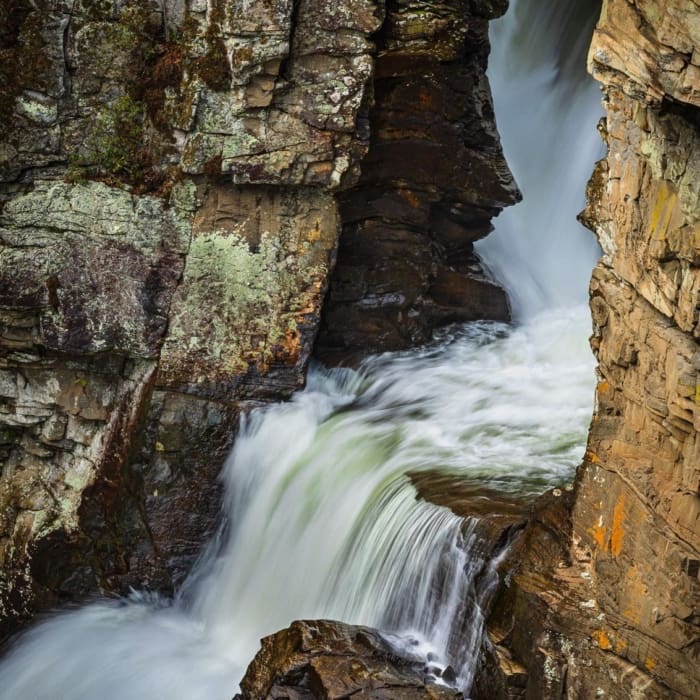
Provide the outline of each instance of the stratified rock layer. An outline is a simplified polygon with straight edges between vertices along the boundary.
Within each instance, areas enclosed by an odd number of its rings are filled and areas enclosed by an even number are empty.
[[[363,179],[378,184],[370,197],[415,204],[442,242],[427,243],[424,222],[395,238],[392,264],[376,263],[372,284],[391,286],[397,260],[419,258],[426,247],[439,249],[403,289],[430,288],[430,324],[400,336],[423,338],[433,321],[476,315],[504,316],[503,291],[479,277],[467,240],[488,230],[488,218],[516,192],[499,151],[484,74],[487,18],[505,10],[505,2],[461,2],[391,3],[389,21],[383,0],[231,2],[224,0],[18,0],[0,3],[0,397],[0,638],[34,611],[95,592],[125,592],[129,586],[173,589],[217,524],[220,487],[217,478],[242,411],[266,401],[284,399],[302,384],[341,230],[340,195]],[[420,150],[421,176],[405,185],[395,174]],[[375,94],[373,154],[363,163],[371,138],[369,113]],[[437,132],[426,139],[415,135],[433,121]],[[460,99],[451,107],[444,91],[455,88]],[[441,175],[437,186],[430,183],[433,165]],[[368,254],[378,258],[384,253],[371,245]]]
[[[476,697],[605,698],[695,698],[700,684],[700,391],[700,296],[700,130],[698,56],[700,44],[700,9],[695,3],[607,0],[590,49],[590,69],[603,84],[606,117],[600,127],[609,151],[589,182],[588,205],[581,218],[597,234],[604,253],[591,281],[591,305],[594,328],[591,344],[599,362],[596,404],[585,459],[577,475],[575,497],[570,509],[541,513],[513,557],[522,557],[502,594],[490,623],[491,643],[482,664]]]
[[[380,700],[458,700],[463,697],[461,693],[449,688],[428,683],[416,664],[400,658],[373,629],[317,619],[317,621],[296,621],[288,628],[262,639],[260,650],[248,668],[241,684],[242,692],[233,700],[283,700],[291,698],[302,700],[326,700],[352,697]]]
[[[337,264],[332,277],[318,342],[320,356],[329,362],[376,350],[398,349],[427,341],[436,325],[482,318],[509,320],[509,310],[505,292],[484,276],[472,243],[492,231],[491,218],[521,197],[504,159],[495,126],[491,96],[485,73],[488,50],[488,20],[504,12],[507,3],[485,4],[454,0],[447,2],[390,2],[385,26],[380,36],[374,83],[374,103],[369,112],[370,144],[358,183],[339,196],[343,227]]]
[[[0,635],[33,610],[94,591],[124,591],[130,585],[170,588],[180,580],[216,524],[220,487],[216,477],[231,443],[240,411],[263,400],[283,399],[302,384],[340,229],[333,191],[345,177],[353,180],[367,142],[356,121],[373,69],[371,34],[380,28],[384,10],[381,2],[346,2],[330,9],[313,2],[113,2],[46,0],[0,3],[1,105],[4,132],[0,149],[0,453],[3,465],[0,483]]]

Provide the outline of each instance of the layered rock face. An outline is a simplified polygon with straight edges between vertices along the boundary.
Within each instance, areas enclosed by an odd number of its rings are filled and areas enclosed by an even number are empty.
[[[242,411],[266,401],[283,399],[303,383],[343,219],[351,248],[377,224],[384,233],[368,249],[377,259],[370,287],[360,269],[364,298],[392,293],[400,258],[419,259],[406,286],[428,301],[400,306],[402,318],[393,337],[424,337],[429,325],[457,318],[506,313],[501,290],[479,278],[469,242],[488,230],[488,217],[517,195],[498,148],[483,70],[486,49],[486,18],[505,10],[502,2],[389,3],[388,14],[381,0],[234,2],[219,0],[103,1],[15,0],[0,3],[0,113],[4,127],[0,148],[0,636],[37,609],[98,590],[122,592],[130,585],[169,589],[177,584],[216,525],[220,488],[216,480]],[[418,330],[408,310],[429,305],[431,322]],[[419,152],[421,165],[408,181],[400,174]],[[455,171],[433,183],[430,168],[442,174],[447,157]],[[328,316],[327,335],[346,322]],[[417,136],[429,122],[436,126],[428,139]]]
[[[578,698],[692,698],[700,685],[700,583],[700,354],[698,314],[700,307],[700,72],[700,9],[695,3],[607,0],[594,36],[588,66],[603,85],[606,116],[600,128],[609,151],[598,165],[588,187],[588,205],[581,219],[597,233],[604,254],[591,280],[592,346],[599,363],[599,380],[586,457],[577,475],[575,493],[570,509],[553,505],[541,512],[514,556],[522,556],[491,620],[491,661],[484,664],[479,697],[493,697],[493,687],[500,686],[499,697]]]
[[[381,700],[462,700],[462,694],[452,689],[430,683],[426,678],[420,663],[413,663],[398,656],[373,629],[336,622],[320,620],[294,622],[290,627],[263,639],[260,650],[248,668],[241,684],[242,693],[233,700],[287,700],[291,698],[307,700],[354,697]]]
[[[427,341],[436,325],[482,318],[509,320],[508,302],[502,288],[485,278],[472,243],[492,231],[491,218],[504,208],[521,198],[503,157],[495,125],[491,97],[485,73],[488,50],[488,20],[505,12],[507,2],[420,2],[405,0],[388,3],[386,24],[380,35],[374,83],[374,104],[369,113],[370,144],[358,183],[339,196],[343,227],[337,263],[326,302],[318,344],[321,357],[330,362],[368,351],[404,348]]]
[[[217,477],[242,409],[261,400],[285,398],[302,383],[339,232],[337,206],[330,191],[353,172],[367,145],[356,120],[372,70],[370,34],[381,26],[383,7],[373,2],[349,2],[331,10],[324,3],[112,2],[46,0],[0,4],[3,135],[0,151],[1,331],[0,405],[2,472],[0,483],[0,616],[6,629],[33,609],[98,589],[122,591],[129,584],[167,588],[176,584],[215,525],[219,493]]]

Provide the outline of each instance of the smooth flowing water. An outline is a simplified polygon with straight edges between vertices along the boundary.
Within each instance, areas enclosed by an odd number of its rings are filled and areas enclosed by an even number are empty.
[[[128,601],[98,603],[51,620],[31,630],[0,667],[0,698],[61,698],[76,700],[149,697],[229,699],[263,636],[287,625],[295,618],[326,617],[375,626],[413,640],[411,650],[455,667],[462,687],[470,684],[472,655],[479,638],[480,626],[465,623],[465,602],[474,593],[475,577],[486,565],[473,522],[466,525],[448,510],[419,500],[406,472],[445,469],[503,492],[536,493],[567,480],[580,456],[590,414],[592,361],[586,346],[585,309],[546,313],[515,330],[501,324],[474,324],[447,332],[427,349],[372,358],[358,371],[313,369],[307,389],[288,402],[252,414],[244,423],[224,472],[231,537],[211,552],[174,604],[141,594]]]
[[[555,2],[540,0],[510,0],[510,9],[505,17],[491,24],[490,33],[493,47],[488,69],[498,127],[508,163],[523,194],[523,203],[505,210],[497,219],[495,232],[476,245],[496,278],[506,284],[516,319],[526,320],[542,308],[568,307],[585,301],[592,265],[600,252],[595,237],[576,222],[576,215],[585,205],[585,185],[592,171],[594,161],[603,155],[603,146],[595,126],[602,114],[599,85],[586,74],[586,53],[595,21],[600,11],[600,0],[570,0]]]
[[[538,282],[537,304],[527,292],[514,298],[523,322],[515,327],[481,322],[443,331],[428,348],[370,358],[358,370],[312,368],[307,388],[285,403],[254,412],[245,420],[222,474],[226,486],[224,512],[229,522],[174,601],[136,592],[127,600],[98,602],[44,621],[22,636],[0,665],[0,698],[12,700],[154,698],[228,700],[258,647],[258,639],[300,618],[327,617],[379,627],[396,645],[455,669],[460,687],[469,688],[481,633],[480,602],[493,579],[475,519],[464,521],[446,509],[420,500],[407,473],[441,470],[497,491],[521,496],[566,483],[581,456],[591,409],[594,364],[586,343],[589,325],[584,286],[565,304],[552,275],[533,273]],[[595,260],[595,247],[587,246],[585,255],[576,247],[566,262],[587,276]],[[514,42],[512,23],[522,21],[517,11],[499,32],[494,62],[508,59],[502,41]],[[483,249],[491,270],[506,265],[496,249]],[[573,216],[579,204],[561,199],[562,220]],[[580,115],[579,129],[594,131],[587,108]],[[591,172],[594,150],[580,157],[582,171]],[[561,250],[569,250],[568,233],[557,230]],[[529,223],[520,223],[517,236],[530,237]],[[527,197],[531,184],[516,172]],[[547,90],[573,90],[544,82]],[[531,51],[515,42],[508,51]],[[496,80],[494,92],[511,89]]]

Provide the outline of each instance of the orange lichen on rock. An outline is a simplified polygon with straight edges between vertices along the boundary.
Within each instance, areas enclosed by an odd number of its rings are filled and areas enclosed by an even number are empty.
[[[275,357],[275,361],[285,364],[293,364],[297,362],[300,356],[301,350],[301,341],[300,334],[295,330],[291,330],[286,333],[281,341],[273,349]]]
[[[624,534],[624,524],[626,516],[625,505],[625,497],[623,493],[614,509],[613,514],[612,531],[610,541],[610,546],[612,554],[616,557],[621,553]]]
[[[628,645],[626,640],[620,638],[616,638],[614,642],[614,650],[616,654],[621,654],[627,649]]]
[[[592,638],[597,644],[600,649],[605,650],[610,650],[613,646],[610,638],[604,629],[596,630],[592,633]]]
[[[321,231],[319,222],[317,220],[315,227],[311,229],[309,229],[304,237],[305,240],[309,242],[315,242],[319,240],[321,236]]]
[[[404,190],[399,191],[401,196],[413,209],[420,207],[420,200],[415,193],[410,190]]]
[[[598,455],[590,450],[587,450],[586,454],[585,455],[585,459],[589,462],[593,464],[600,464],[603,462],[602,461]]]
[[[607,539],[607,528],[603,524],[601,515],[599,520],[593,527],[590,531],[599,548],[604,549]]]
[[[649,216],[649,222],[651,237],[656,240],[664,240],[667,234],[677,200],[677,194],[666,180],[662,180],[659,184],[655,202]]]

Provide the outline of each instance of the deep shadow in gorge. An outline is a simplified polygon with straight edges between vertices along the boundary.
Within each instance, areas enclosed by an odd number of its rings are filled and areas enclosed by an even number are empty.
[[[358,182],[338,195],[342,228],[337,257],[323,311],[315,352],[324,362],[337,363],[373,352],[402,349],[427,342],[437,326],[480,319],[509,320],[508,301],[500,286],[485,276],[472,244],[492,231],[491,218],[520,199],[520,194],[504,160],[494,120],[490,91],[485,75],[489,46],[488,21],[505,10],[505,3],[439,3],[427,8],[421,2],[388,2],[386,21],[376,37],[377,50],[369,113],[369,149],[360,164],[361,172]]]

